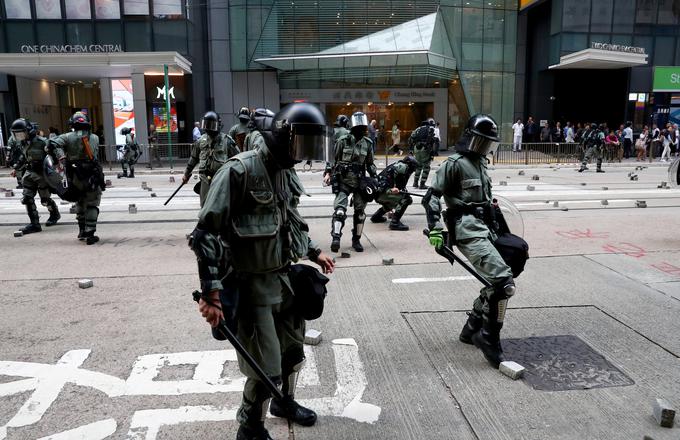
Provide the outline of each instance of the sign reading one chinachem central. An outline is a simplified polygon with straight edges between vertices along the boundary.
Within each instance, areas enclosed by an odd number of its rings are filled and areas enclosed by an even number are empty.
[[[31,54],[36,53],[46,54],[49,53],[107,53],[122,52],[122,45],[106,44],[91,44],[89,45],[23,45],[20,47],[21,53]]]

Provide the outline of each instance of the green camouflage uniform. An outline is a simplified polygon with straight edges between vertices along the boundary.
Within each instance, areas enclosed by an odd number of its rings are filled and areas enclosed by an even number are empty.
[[[122,167],[123,171],[123,175],[127,176],[128,172],[128,166],[129,166],[131,175],[129,176],[134,178],[134,165],[138,157],[139,152],[134,149],[139,148],[134,141],[132,134],[125,134],[125,144],[122,151],[122,156],[120,160]]]
[[[263,137],[259,130],[253,130],[248,133],[244,140],[243,151],[250,151],[256,148],[260,144],[264,141]]]
[[[51,199],[51,191],[44,177],[44,161],[46,154],[46,139],[36,135],[32,140],[22,143],[23,152],[22,153],[26,160],[25,173],[24,171],[22,180],[23,188],[23,195],[22,202],[26,207],[30,222],[35,225],[39,225],[39,215],[34,198],[38,193],[42,205],[46,207],[50,213],[51,218],[59,216],[58,208],[54,200]]]
[[[603,147],[605,136],[601,130],[597,129],[585,133],[583,142],[586,149],[581,169],[585,169],[588,163],[594,158],[596,159],[596,165],[598,170],[601,170],[603,158]]]
[[[343,127],[334,127],[334,130],[332,138],[333,146],[337,143],[338,139],[348,134],[349,134],[349,130],[347,128]]]
[[[307,236],[308,227],[297,210],[299,199],[305,191],[294,169],[279,169],[265,143],[261,141],[254,150],[242,153],[229,160],[216,174],[203,207],[199,213],[199,224],[197,228],[202,233],[194,238],[193,248],[199,257],[199,268],[203,260],[208,267],[200,270],[203,293],[227,288],[237,288],[239,292],[239,304],[236,314],[238,338],[264,371],[275,383],[283,380],[283,395],[293,395],[295,385],[289,379],[301,369],[304,362],[303,349],[305,322],[293,309],[293,293],[288,274],[288,266],[306,254],[314,261],[321,251]],[[245,361],[239,357],[239,369],[247,377],[242,404],[237,414],[240,423],[247,426],[263,420],[270,393]],[[228,278],[228,286],[220,278],[229,265],[233,271]]]
[[[81,194],[76,203],[76,217],[81,230],[88,233],[96,231],[97,222],[102,192],[101,186],[96,185],[93,179],[87,172],[80,174],[73,170],[77,169],[91,169],[90,165],[95,163],[98,168],[98,147],[99,137],[94,134],[89,134],[89,143],[93,156],[93,161],[88,158],[82,137],[76,132],[68,132],[48,141],[55,146],[54,153],[56,157],[61,163],[64,159],[66,172],[69,177],[69,184],[74,186]]]
[[[334,181],[333,191],[336,195],[334,203],[334,211],[332,219],[332,236],[342,236],[341,230],[344,224],[349,203],[349,196],[352,195],[354,211],[353,220],[353,240],[361,237],[366,216],[365,209],[367,203],[360,191],[360,183],[366,172],[374,179],[377,175],[377,169],[374,163],[373,143],[370,138],[363,136],[358,142],[352,133],[348,133],[338,139],[335,144],[334,153],[335,161],[332,170],[327,168],[327,172],[332,172]]]
[[[409,146],[418,164],[417,168],[414,175],[413,187],[424,186],[428,178],[431,168],[431,164],[434,153],[434,128],[428,125],[423,125],[414,130],[409,138]]]
[[[409,205],[413,202],[412,197],[408,194],[403,193],[395,194],[390,193],[390,189],[396,188],[402,191],[406,191],[406,187],[412,171],[411,171],[406,163],[400,161],[390,165],[379,174],[378,181],[378,191],[375,201],[381,205],[382,211],[381,215],[394,209],[393,220],[395,223],[400,220]]]
[[[21,187],[22,183],[23,176],[26,166],[26,160],[23,154],[23,148],[20,142],[15,139],[13,135],[10,135],[7,148],[9,150],[8,159],[9,164],[15,171],[18,186]]]
[[[431,196],[423,198],[423,204],[426,210],[429,229],[443,229],[441,221],[441,206],[439,195],[443,195],[447,208],[447,223],[450,235],[455,235],[455,243],[458,248],[474,267],[476,271],[491,283],[494,287],[482,288],[480,296],[474,301],[472,314],[486,319],[490,314],[489,306],[491,297],[512,279],[513,275],[511,270],[497,251],[493,244],[497,236],[475,212],[476,207],[491,207],[492,198],[491,181],[487,173],[487,158],[472,153],[464,154],[456,153],[448,158],[436,172],[430,190]]]
[[[197,163],[199,168],[200,188],[200,207],[204,204],[213,176],[228,159],[240,152],[233,139],[221,132],[213,139],[206,132],[193,144],[190,158],[184,173],[188,180]]]
[[[228,132],[228,135],[235,141],[238,148],[242,151],[248,151],[247,147],[246,149],[245,139],[251,131],[248,126],[248,122],[243,122],[239,121],[238,123],[232,126]]]

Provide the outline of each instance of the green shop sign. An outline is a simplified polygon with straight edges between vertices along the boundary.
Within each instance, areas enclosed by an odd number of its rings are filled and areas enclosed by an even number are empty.
[[[669,67],[655,67],[654,71],[653,90],[655,92],[671,92],[680,91],[680,66],[673,66]]]

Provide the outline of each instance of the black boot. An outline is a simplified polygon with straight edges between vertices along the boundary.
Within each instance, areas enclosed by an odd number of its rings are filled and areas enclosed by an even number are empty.
[[[302,426],[310,426],[314,425],[317,419],[317,414],[312,410],[299,405],[291,396],[286,396],[280,400],[275,398],[271,400],[270,409],[270,413],[277,417],[285,418],[293,422]]]
[[[389,229],[391,230],[398,231],[408,231],[410,228],[406,225],[401,222],[399,218],[393,217],[389,225]]]
[[[81,241],[84,241],[85,239],[85,227],[84,223],[80,223],[79,221],[79,233],[77,238]]]
[[[424,182],[419,185],[419,189],[426,189],[428,188],[425,184]]]
[[[341,235],[337,234],[333,235],[332,234],[331,251],[333,252],[337,252],[339,251],[340,245]]]
[[[482,328],[483,322],[482,317],[472,312],[467,312],[468,317],[467,321],[462,330],[459,336],[459,341],[469,345],[473,345],[472,336],[476,333]]]
[[[488,330],[483,328],[472,336],[472,340],[475,346],[480,349],[489,363],[496,368],[499,368],[500,363],[504,361],[503,353],[500,341],[500,328],[503,324],[498,324],[498,330]]]
[[[33,199],[27,199],[29,200],[25,203],[30,223],[22,228],[21,231],[24,235],[32,233],[41,232],[42,228],[39,221],[39,215],[35,205]]]
[[[365,250],[364,249],[360,241],[360,238],[362,237],[354,235],[352,238],[352,248],[357,252],[362,252]]]
[[[597,173],[605,173],[604,169],[603,171],[599,166],[596,170]]]
[[[582,165],[578,171],[578,172],[582,172],[588,169],[585,165]]]
[[[269,435],[268,431],[264,428],[264,424],[260,422],[257,426],[250,426],[240,425],[239,429],[237,433],[236,440],[273,440],[273,438]]]
[[[134,168],[132,167],[130,167],[130,173],[128,177],[130,178],[134,178],[135,177],[134,172]]]
[[[370,220],[374,223],[383,223],[387,221],[388,220],[384,217],[385,213],[385,210],[381,207],[371,216]]]
[[[50,216],[46,222],[45,226],[49,227],[55,225],[60,220],[61,216],[56,205],[53,201],[52,204],[53,206],[49,207]]]
[[[31,223],[21,228],[21,232],[25,235],[33,233],[41,232],[42,228],[39,223],[33,224],[35,223]]]
[[[85,240],[87,245],[92,245],[98,242],[99,241],[99,237],[95,235],[96,230],[90,230],[92,231],[87,231],[83,232],[82,236]]]

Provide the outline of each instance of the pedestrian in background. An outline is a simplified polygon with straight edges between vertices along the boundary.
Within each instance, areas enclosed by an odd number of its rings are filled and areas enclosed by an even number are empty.
[[[392,145],[391,149],[396,152],[398,152],[398,155],[402,155],[403,153],[401,149],[399,148],[400,142],[400,137],[401,133],[399,120],[396,120],[392,128]]]
[[[540,134],[540,141],[543,142],[550,142],[552,138],[551,128],[549,122],[545,122],[547,123],[542,127]]]
[[[512,125],[513,133],[514,133],[513,140],[513,152],[521,151],[524,125],[519,117],[516,122]]]
[[[527,122],[526,126],[527,142],[537,142],[538,128],[536,124],[531,116],[529,116]]]
[[[631,127],[632,123],[627,121],[625,128],[623,130],[623,135],[624,157],[627,159],[632,156],[633,136],[633,131]]]
[[[674,124],[673,127],[673,133],[675,145],[675,155],[677,158],[680,154],[680,130],[678,126],[678,124]]]
[[[573,143],[575,142],[574,135],[574,130],[572,125],[571,122],[567,122],[567,126],[565,128],[565,142],[569,143]]]
[[[152,162],[156,159],[159,169],[162,165],[159,149],[157,143],[157,135],[156,128],[154,124],[150,124],[149,127],[148,137],[149,149],[149,162],[146,167],[152,169]]]
[[[651,157],[655,157],[659,155],[661,142],[661,131],[658,127],[657,124],[653,124],[650,136],[650,153]]]
[[[372,119],[369,125],[369,137],[371,140],[373,144],[373,152],[375,155],[377,148],[377,121]]]
[[[661,133],[660,138],[663,146],[663,150],[661,155],[660,162],[667,162],[670,158],[670,153],[671,151],[670,144],[671,146],[670,131],[667,127]]]
[[[200,129],[200,124],[199,122],[195,122],[194,127],[192,133],[192,138],[193,142],[199,141],[198,140],[202,136]]]
[[[561,124],[558,120],[556,123],[555,129],[553,131],[553,138],[550,140],[553,142],[564,142],[564,134],[562,130]]]
[[[440,145],[441,145],[440,128],[439,129],[440,123],[438,122],[437,121],[434,130],[434,148],[433,153],[435,156],[439,155]]]
[[[649,136],[649,128],[646,126],[644,126],[643,130],[635,144],[636,154],[636,161],[644,161],[645,154],[648,142]]]
[[[606,153],[607,157],[605,158],[610,162],[614,160],[617,148],[620,143],[616,134],[613,130],[610,130],[608,135],[605,139]]]

